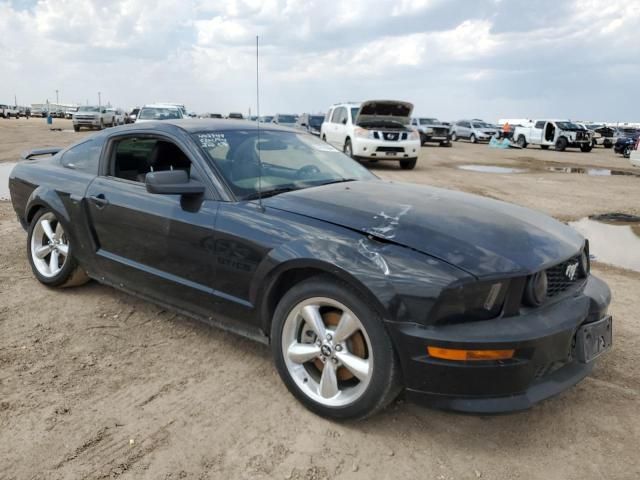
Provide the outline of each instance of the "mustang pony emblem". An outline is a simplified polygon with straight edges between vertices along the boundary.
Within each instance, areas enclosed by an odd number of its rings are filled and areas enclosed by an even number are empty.
[[[565,271],[565,275],[568,279],[572,281],[575,279],[577,271],[578,263],[576,263],[568,265]]]

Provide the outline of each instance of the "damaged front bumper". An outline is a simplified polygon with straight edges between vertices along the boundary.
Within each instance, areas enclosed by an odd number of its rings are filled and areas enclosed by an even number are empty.
[[[607,311],[611,296],[608,285],[591,275],[582,293],[562,299],[551,305],[533,310],[525,314],[507,318],[439,326],[424,326],[413,323],[386,322],[400,356],[408,399],[434,407],[458,411],[489,414],[523,410],[540,401],[560,393],[580,381],[592,371],[595,362],[586,360],[580,352],[579,335],[585,325],[609,319]],[[515,356],[507,360],[485,361],[452,361],[429,357],[426,346],[456,349],[515,349]]]

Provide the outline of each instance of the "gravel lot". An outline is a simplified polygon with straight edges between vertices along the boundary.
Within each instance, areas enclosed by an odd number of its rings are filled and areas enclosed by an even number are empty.
[[[0,457],[0,479],[114,478],[187,479],[227,478],[340,479],[352,478],[489,479],[639,479],[638,446],[640,442],[640,329],[636,312],[640,283],[640,273],[596,263],[593,270],[610,284],[615,298],[610,309],[615,319],[615,349],[598,363],[593,375],[571,390],[524,413],[485,417],[445,413],[408,404],[401,399],[380,415],[361,423],[335,424],[312,415],[294,400],[277,376],[266,347],[208,327],[93,282],[80,288],[58,291],[43,287],[32,277],[25,253],[25,233],[16,221],[10,202],[0,202]],[[590,153],[543,151],[539,149],[501,150],[459,142],[451,148],[424,147],[416,170],[404,172],[389,164],[374,167],[378,176],[399,181],[422,183],[463,190],[528,206],[568,222],[590,214],[615,211],[640,214],[640,177],[618,175],[608,176],[548,172],[545,168],[558,165],[630,170],[628,162],[602,147]],[[41,146],[68,145],[87,133],[70,133],[71,121],[53,120],[62,131],[50,131],[43,119],[0,120],[0,162],[16,161],[20,151]],[[493,174],[459,170],[456,166],[475,164],[525,168],[527,173]]]

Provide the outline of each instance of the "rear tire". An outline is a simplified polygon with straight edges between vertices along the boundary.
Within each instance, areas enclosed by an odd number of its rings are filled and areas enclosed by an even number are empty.
[[[27,245],[28,258],[34,275],[42,284],[52,287],[68,287],[81,285],[89,281],[89,277],[79,265],[73,256],[73,246],[62,225],[52,210],[42,209],[35,216],[31,222],[28,230]]]
[[[385,408],[398,394],[401,388],[399,363],[381,317],[351,286],[330,276],[320,275],[293,286],[281,299],[275,311],[271,327],[271,348],[277,370],[289,391],[307,408],[318,415],[336,420],[353,420],[366,418]]]
[[[417,158],[411,158],[413,159],[400,160],[400,165],[401,169],[406,170],[411,170],[415,168],[417,162]]]
[[[527,146],[527,144],[526,139],[524,135],[519,135],[517,141],[517,145],[518,145],[522,148],[526,148]]]

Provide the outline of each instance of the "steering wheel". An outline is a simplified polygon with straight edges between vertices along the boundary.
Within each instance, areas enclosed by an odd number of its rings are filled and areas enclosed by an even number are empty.
[[[296,176],[301,179],[307,179],[312,178],[317,174],[321,173],[320,169],[315,165],[309,164],[298,169]]]

